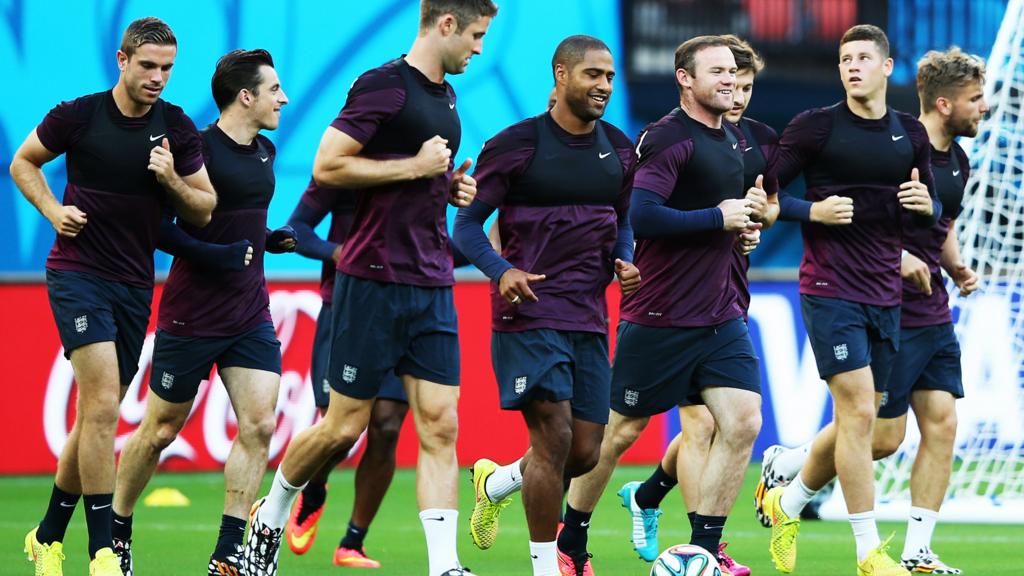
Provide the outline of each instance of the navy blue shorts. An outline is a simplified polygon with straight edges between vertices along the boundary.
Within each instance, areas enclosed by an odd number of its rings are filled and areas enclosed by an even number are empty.
[[[329,363],[328,377],[333,390],[352,398],[367,399],[379,396],[387,374],[405,375],[439,384],[457,386],[459,382],[459,349],[456,312],[451,287],[421,287],[403,284],[385,283],[351,276],[338,272],[334,289],[332,312],[332,344]]]
[[[962,398],[964,394],[962,380],[960,347],[951,322],[939,325],[917,328],[905,328],[901,330],[900,347],[896,357],[888,388],[883,397],[878,416],[882,418],[897,418],[907,413],[911,394],[914,390],[938,390],[948,392],[956,398]]]
[[[323,303],[317,319],[312,355],[311,372],[311,382],[316,406],[320,408],[327,408],[330,400],[330,384],[327,374],[331,345],[331,329],[332,307],[330,303]],[[377,396],[378,399],[386,399],[405,403],[409,402],[400,378],[392,372],[387,372],[384,377],[384,381]]]
[[[499,388],[501,407],[508,410],[520,410],[530,400],[569,401],[575,419],[601,424],[608,424],[611,374],[607,335],[587,332],[546,329],[535,329],[519,332],[493,332],[492,337],[492,361]]]
[[[620,414],[633,417],[644,417],[659,414],[681,405],[701,404],[701,390],[712,387],[725,387],[742,389],[760,393],[760,367],[744,319],[737,318],[716,326],[687,328],[655,327],[620,321],[612,373],[611,408]]]
[[[820,377],[826,379],[834,375],[870,366],[876,392],[884,392],[887,388],[899,343],[900,306],[881,307],[839,299],[801,294],[801,309]]]
[[[281,350],[272,322],[265,322],[237,336],[227,337],[177,336],[161,330],[157,331],[153,355],[150,390],[165,401],[178,403],[190,401],[195,398],[201,381],[208,378],[214,365],[221,369],[235,366],[281,374]]]
[[[46,269],[46,280],[50,304],[64,350],[65,357],[70,358],[71,351],[83,346],[100,342],[114,342],[121,386],[129,386],[138,370],[138,365],[145,338],[151,310],[152,289],[133,286],[125,283],[110,281],[88,273],[74,271]]]

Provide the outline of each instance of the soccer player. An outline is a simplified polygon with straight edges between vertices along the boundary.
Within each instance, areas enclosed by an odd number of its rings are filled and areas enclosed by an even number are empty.
[[[789,486],[772,488],[761,500],[772,525],[770,551],[775,567],[786,574],[795,568],[799,512],[815,493],[838,473],[856,541],[858,575],[865,576],[907,574],[887,553],[888,544],[880,541],[874,517],[874,478],[870,442],[878,402],[888,385],[899,339],[900,267],[901,236],[905,228],[933,226],[941,209],[929,193],[934,192],[927,132],[917,119],[886,107],[886,85],[893,66],[886,34],[876,26],[857,25],[847,31],[839,43],[839,69],[847,98],[832,106],[805,111],[792,120],[780,139],[776,169],[781,186],[803,171],[809,200],[820,201],[831,195],[851,198],[855,209],[848,224],[833,226],[805,221],[802,226],[805,250],[800,277],[802,310],[820,375],[827,382],[834,402],[835,424],[818,434],[802,472]]]
[[[900,347],[894,362],[889,388],[881,403],[872,441],[875,460],[894,454],[905,436],[908,407],[913,407],[921,436],[910,483],[912,500],[901,564],[913,573],[960,574],[961,570],[945,565],[931,549],[931,538],[949,481],[957,422],[954,402],[963,396],[959,346],[956,340],[941,270],[947,271],[965,297],[978,289],[978,275],[963,263],[954,229],[969,174],[969,160],[954,138],[976,136],[980,119],[989,110],[983,94],[984,61],[957,48],[927,53],[918,63],[917,87],[921,108],[919,119],[927,131],[931,147],[931,163],[937,193],[943,208],[938,222],[933,228],[906,228],[903,233],[904,251],[901,262],[902,288]],[[779,483],[791,480],[803,465],[807,453],[800,449],[777,451],[766,477]]]
[[[252,576],[276,573],[280,540],[292,500],[332,454],[348,450],[366,427],[384,375],[390,371],[402,377],[416,423],[420,446],[417,470],[417,489],[420,517],[426,536],[430,576],[468,574],[459,562],[456,549],[458,467],[455,450],[459,372],[457,325],[452,295],[452,258],[446,229],[445,210],[449,201],[458,206],[469,204],[476,192],[475,180],[465,174],[471,162],[467,159],[453,173],[451,157],[458,149],[461,133],[454,92],[444,76],[464,72],[473,55],[481,54],[484,36],[498,8],[488,0],[422,0],[419,35],[407,55],[365,73],[353,84],[344,108],[324,134],[314,165],[314,179],[323,186],[357,190],[355,224],[341,250],[332,306],[332,344],[329,363],[330,407],[325,418],[292,439],[267,496],[253,506],[250,536],[246,548],[246,572]]]
[[[52,225],[58,234],[46,262],[48,293],[66,356],[70,359],[78,386],[77,418],[60,456],[49,506],[39,526],[26,535],[25,550],[39,575],[61,574],[64,532],[82,494],[89,534],[90,574],[99,575],[121,574],[111,537],[111,506],[114,483],[114,440],[117,428],[119,400],[136,374],[149,316],[153,282],[153,253],[160,224],[162,199],[169,199],[183,220],[201,226],[208,222],[217,198],[204,167],[200,138],[194,125],[181,109],[160,99],[174,64],[178,44],[171,29],[158,18],[147,17],[132,22],[126,29],[117,55],[119,78],[113,89],[64,102],[52,109],[18,149],[10,166],[11,177],[23,194]],[[61,154],[66,154],[68,180],[62,203],[55,199],[41,168]]]
[[[524,457],[495,474],[496,463],[482,458],[472,467],[476,499],[470,530],[476,546],[485,549],[493,545],[500,510],[510,502],[508,496],[521,486],[530,536],[530,549],[534,576],[556,576],[575,572],[575,565],[584,563],[558,553],[555,540],[565,481],[588,471],[596,463],[609,410],[611,372],[608,357],[606,287],[617,274],[624,295],[635,291],[640,282],[639,271],[632,264],[633,239],[627,216],[635,161],[632,142],[624,133],[601,119],[613,91],[614,63],[608,45],[593,36],[570,36],[559,43],[551,62],[558,97],[550,111],[508,127],[486,143],[475,172],[479,193],[472,206],[460,210],[455,227],[455,240],[468,258],[492,280],[492,357],[503,409],[521,410],[530,435],[530,448]],[[502,252],[494,251],[483,230],[483,224],[497,208]]]
[[[281,107],[288,103],[269,53],[264,50],[235,50],[219,59],[212,80],[212,92],[221,116],[201,133],[209,176],[221,195],[209,225],[201,229],[183,223],[182,228],[197,240],[224,242],[247,240],[254,246],[252,264],[241,271],[213,274],[181,257],[173,261],[161,301],[145,415],[124,446],[119,464],[113,511],[115,548],[126,576],[132,572],[131,540],[134,506],[156,468],[161,451],[170,444],[187,421],[201,382],[216,364],[238,419],[238,432],[225,465],[225,500],[220,533],[207,570],[213,575],[241,572],[241,552],[247,512],[256,496],[267,459],[269,442],[276,425],[276,407],[281,367],[280,347],[269,311],[269,298],[262,266],[265,247],[285,239],[266,236],[267,209],[273,195],[275,147],[260,131],[277,129]]]
[[[646,481],[627,483],[618,494],[623,497],[623,505],[630,513],[637,531],[633,539],[634,547],[643,559],[653,561],[661,551],[656,538],[660,503],[678,482],[688,511],[687,515],[692,526],[699,500],[700,476],[705,467],[715,430],[715,421],[705,404],[684,402],[679,408],[681,431],[669,444],[661,462]],[[769,171],[774,158],[778,135],[771,127],[743,115],[752,99],[754,79],[764,68],[764,61],[747,42],[733,35],[724,35],[736,61],[737,67],[732,109],[725,114],[725,119],[740,128],[746,142],[744,150],[744,183],[752,209],[751,218],[769,227],[779,215],[776,190],[767,192],[755,186],[758,175],[768,174],[766,185],[775,182]],[[740,250],[734,250],[732,275],[733,285],[738,292],[740,306],[746,316],[750,300],[747,273],[750,258]],[[727,543],[722,542],[717,550],[719,562],[735,576],[749,576],[750,569],[731,558],[724,550]]]
[[[732,109],[736,64],[727,40],[718,36],[699,36],[681,44],[675,52],[675,79],[680,92],[680,106],[644,130],[638,138],[638,164],[631,201],[631,223],[637,239],[635,263],[644,276],[638,291],[624,296],[613,369],[610,419],[604,435],[599,462],[591,472],[571,481],[563,530],[559,537],[559,549],[574,559],[586,559],[586,532],[592,513],[622,453],[635,442],[651,417],[686,402],[704,401],[716,421],[717,430],[703,475],[691,543],[717,552],[726,517],[738,491],[753,442],[760,427],[759,369],[735,289],[731,287],[735,245],[741,233],[750,233],[747,250],[756,244],[759,225],[750,222],[751,201],[744,198],[742,133],[722,117]],[[592,573],[585,565],[578,573]]]
[[[317,319],[312,355],[311,378],[315,402],[321,415],[326,414],[330,399],[330,387],[327,371],[331,340],[331,314],[335,272],[343,244],[349,236],[355,210],[356,192],[320,187],[312,179],[288,221],[298,235],[298,254],[323,261],[320,292],[324,303]],[[400,379],[392,373],[387,373],[374,403],[367,430],[366,447],[356,470],[353,509],[345,533],[334,553],[333,562],[339,566],[373,568],[380,567],[380,562],[366,555],[363,542],[392,480],[395,468],[395,454],[399,432],[408,411],[408,401]],[[296,554],[305,554],[314,542],[326,498],[328,476],[340,460],[349,455],[347,450],[332,457],[315,475],[300,494],[288,520],[285,532],[289,548]],[[317,236],[314,229],[330,213],[331,219],[326,241]]]

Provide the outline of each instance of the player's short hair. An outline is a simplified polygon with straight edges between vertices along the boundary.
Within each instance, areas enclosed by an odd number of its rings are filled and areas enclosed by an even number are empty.
[[[176,38],[170,27],[161,19],[154,17],[144,17],[131,22],[125,31],[121,43],[120,50],[130,58],[141,45],[148,44],[177,46]]]
[[[259,86],[263,80],[263,76],[260,70],[262,66],[274,66],[271,54],[266,50],[262,49],[246,50],[237,49],[226,54],[218,60],[211,82],[213,97],[219,110],[223,111],[234,102],[240,90],[247,89],[255,96],[259,96]]]
[[[608,46],[601,40],[595,37],[587,35],[574,35],[566,38],[560,42],[555,51],[551,63],[553,75],[556,65],[561,64],[570,70],[585,58],[587,52],[594,50],[611,52]]]
[[[728,40],[724,37],[719,35],[706,35],[692,38],[684,42],[678,46],[675,52],[675,70],[684,69],[692,76],[695,74],[696,56],[699,52],[707,48],[718,47],[722,46],[726,47],[730,47]]]
[[[756,75],[760,73],[765,67],[765,61],[761,56],[748,42],[733,34],[721,35],[728,43],[729,47],[733,54],[736,61],[738,71],[743,71],[750,70]]]
[[[921,102],[922,110],[926,112],[934,109],[936,97],[955,97],[954,92],[974,82],[984,83],[985,63],[980,57],[964,52],[956,45],[944,51],[933,50],[928,52],[919,60],[916,83],[918,95]]]
[[[870,41],[874,43],[882,55],[883,59],[890,57],[890,45],[886,34],[882,29],[877,26],[868,24],[860,24],[852,27],[845,32],[841,39],[839,44],[840,48],[847,43],[857,41]]]
[[[421,0],[420,15],[420,29],[424,30],[430,27],[441,17],[446,14],[451,14],[455,17],[457,24],[456,32],[461,32],[470,24],[483,17],[494,17],[498,11],[498,6],[491,0]]]

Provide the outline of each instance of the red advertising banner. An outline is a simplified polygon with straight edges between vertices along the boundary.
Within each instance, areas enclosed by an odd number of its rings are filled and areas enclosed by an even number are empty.
[[[52,473],[73,420],[77,389],[70,364],[65,358],[52,317],[44,284],[0,285],[0,312],[7,328],[0,333],[0,349],[5,351],[4,401],[0,403],[0,431],[4,445],[0,474]],[[459,315],[462,370],[458,451],[460,462],[468,465],[483,455],[498,461],[512,461],[525,451],[529,442],[519,413],[500,410],[490,357],[490,302],[487,282],[461,282],[455,286],[455,300]],[[310,354],[320,301],[317,283],[271,282],[271,310],[283,354],[283,369],[278,405],[278,426],[271,443],[270,459],[276,465],[290,438],[317,419],[310,382]],[[219,470],[228,455],[237,424],[227,395],[215,371],[201,386],[190,419],[176,441],[163,454],[162,468],[169,470]],[[136,377],[122,403],[117,443],[118,450],[143,418],[148,387],[155,318],[161,292],[159,285],[154,295],[153,316]],[[664,418],[656,418],[624,460],[630,462],[655,462],[661,457],[666,431]],[[403,429],[397,454],[399,466],[415,466],[418,447],[411,416]],[[617,287],[609,288],[609,306],[614,315],[618,308]]]

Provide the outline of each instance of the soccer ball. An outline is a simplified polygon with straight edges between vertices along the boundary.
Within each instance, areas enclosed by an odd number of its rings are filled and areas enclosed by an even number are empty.
[[[720,568],[716,557],[701,547],[688,544],[681,544],[670,547],[660,554],[654,563],[649,576],[721,576]]]

